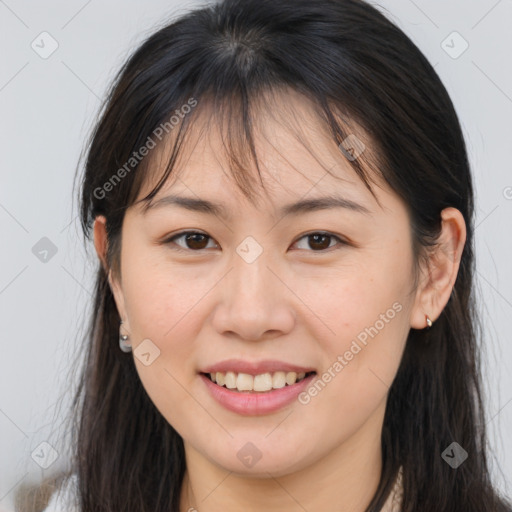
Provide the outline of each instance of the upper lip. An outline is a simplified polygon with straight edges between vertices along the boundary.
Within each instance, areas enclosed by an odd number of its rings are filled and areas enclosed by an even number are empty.
[[[302,372],[306,373],[314,371],[314,368],[301,366],[278,360],[265,360],[257,362],[253,361],[247,361],[239,359],[228,359],[206,367],[199,372],[204,373],[211,373],[220,372],[225,373],[229,371],[236,373],[243,373],[255,376],[260,374],[269,373],[280,371],[301,373]]]

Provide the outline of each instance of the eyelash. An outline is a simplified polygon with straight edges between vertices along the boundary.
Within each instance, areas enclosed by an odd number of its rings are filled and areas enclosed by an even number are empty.
[[[199,253],[208,249],[199,249],[195,250],[178,246],[174,241],[187,235],[195,235],[193,234],[203,235],[212,241],[214,239],[203,232],[197,231],[183,231],[176,234],[162,243],[165,245],[174,244],[173,250],[181,252],[194,252]],[[300,240],[315,235],[320,235],[335,239],[338,241],[338,247],[334,249],[336,250],[346,246],[350,244],[338,236],[329,232],[319,231],[314,231],[305,234],[298,238],[294,244]],[[307,252],[322,253],[331,252],[332,247],[328,247],[327,249],[319,250],[307,250]]]

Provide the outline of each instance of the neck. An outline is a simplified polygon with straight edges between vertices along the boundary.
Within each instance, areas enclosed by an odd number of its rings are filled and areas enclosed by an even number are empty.
[[[381,435],[385,404],[382,404],[360,429],[342,443],[310,464],[297,471],[278,477],[257,478],[228,471],[214,464],[185,442],[186,463],[187,467],[182,487],[180,508],[181,512],[214,512],[220,510],[224,512],[237,512],[242,509],[249,512],[274,512],[293,509],[315,512],[337,509],[341,511],[364,512],[376,491],[382,470]]]

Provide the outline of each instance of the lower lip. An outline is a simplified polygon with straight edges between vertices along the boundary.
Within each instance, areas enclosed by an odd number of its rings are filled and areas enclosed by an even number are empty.
[[[285,387],[266,392],[243,392],[233,391],[229,389],[218,385],[205,375],[199,374],[214,399],[227,409],[242,415],[262,415],[271,413],[277,411],[293,402],[297,397],[312,381],[316,374],[311,375],[299,382],[292,385],[286,385]]]

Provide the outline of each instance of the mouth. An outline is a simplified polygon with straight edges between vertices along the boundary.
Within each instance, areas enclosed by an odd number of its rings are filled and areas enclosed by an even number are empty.
[[[233,392],[245,394],[263,394],[272,392],[276,390],[293,386],[303,381],[316,374],[316,371],[301,372],[285,371],[268,372],[256,375],[252,375],[247,373],[228,372],[200,372],[200,374],[211,381],[215,385],[229,390]]]
[[[299,372],[289,371],[278,371],[253,375],[245,373],[228,372],[218,372],[201,372],[197,374],[204,384],[208,393],[222,407],[237,414],[247,416],[258,416],[276,413],[284,408],[292,405],[306,388],[311,385],[316,376],[316,371]]]

